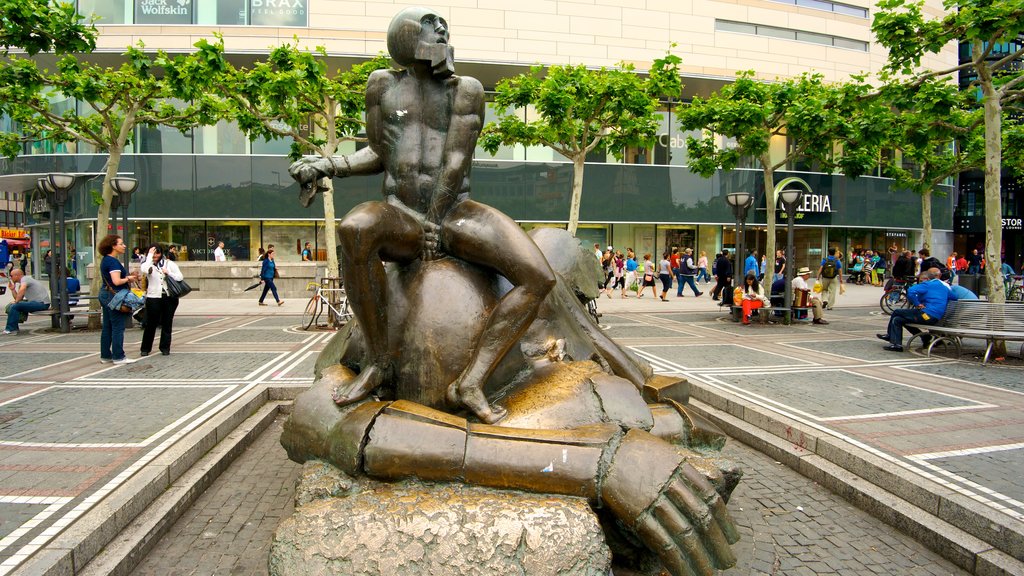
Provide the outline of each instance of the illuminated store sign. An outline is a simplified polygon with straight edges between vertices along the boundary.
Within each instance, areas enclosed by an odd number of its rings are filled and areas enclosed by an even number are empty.
[[[192,0],[135,0],[135,22],[142,24],[192,24],[194,9]]]
[[[307,11],[306,0],[251,0],[250,8],[251,18],[251,24],[256,25],[279,26],[307,26]]]

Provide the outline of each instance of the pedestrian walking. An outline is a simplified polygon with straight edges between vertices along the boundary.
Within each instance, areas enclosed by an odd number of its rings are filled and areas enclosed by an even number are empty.
[[[260,274],[260,278],[264,283],[264,288],[257,305],[266,306],[264,300],[268,291],[271,291],[278,306],[284,305],[284,301],[280,299],[274,281],[279,275],[276,269],[275,254],[276,250],[270,247],[264,255]]]

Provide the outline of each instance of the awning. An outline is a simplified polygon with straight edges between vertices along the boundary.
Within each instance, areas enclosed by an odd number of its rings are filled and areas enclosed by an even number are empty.
[[[29,247],[32,242],[28,239],[17,239],[8,238],[4,239],[7,242],[9,247]]]

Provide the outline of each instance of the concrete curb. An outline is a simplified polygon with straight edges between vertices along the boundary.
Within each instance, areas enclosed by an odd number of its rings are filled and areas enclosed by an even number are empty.
[[[839,438],[789,419],[730,394],[709,389],[691,381],[691,399],[689,408],[720,426],[726,434],[767,455],[843,497],[859,508],[907,534],[957,565],[978,576],[1024,575],[1024,524],[1004,516],[994,517],[978,503],[937,483],[932,482]]]
[[[39,550],[14,573],[20,576],[38,575],[47,576],[82,574],[87,569],[96,574],[109,572],[92,570],[90,562],[97,558],[111,542],[141,515],[145,516],[153,503],[165,494],[177,491],[186,476],[191,478],[193,466],[209,453],[218,456],[212,461],[217,465],[206,471],[212,475],[193,487],[193,499],[272,421],[277,412],[277,404],[268,404],[269,394],[266,385],[253,389],[216,414],[196,429],[187,434],[100,501],[68,528]],[[255,414],[262,427],[246,431],[240,425]]]
[[[99,554],[79,573],[86,576],[101,575],[126,576],[131,572],[174,523],[220,475],[273,421],[279,413],[279,403],[271,402],[266,404],[241,424],[178,478],[170,487],[133,521]]]

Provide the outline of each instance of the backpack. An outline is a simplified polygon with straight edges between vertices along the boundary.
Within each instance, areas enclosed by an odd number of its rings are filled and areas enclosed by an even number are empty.
[[[837,262],[834,258],[828,257],[823,265],[821,274],[823,278],[833,279],[838,276],[838,269]]]

